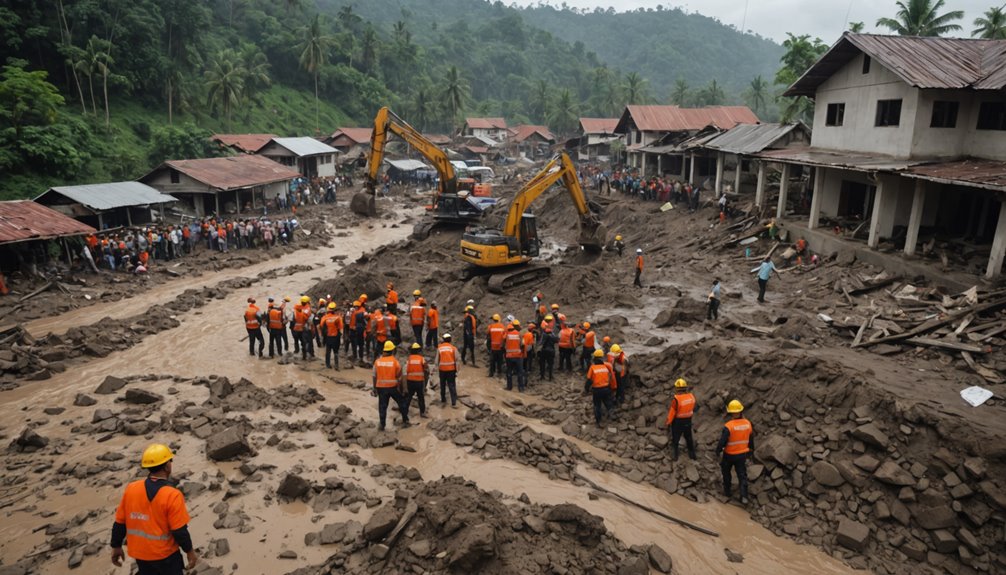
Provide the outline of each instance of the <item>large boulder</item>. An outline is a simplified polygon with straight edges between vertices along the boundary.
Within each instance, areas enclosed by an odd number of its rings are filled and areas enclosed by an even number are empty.
[[[127,380],[110,375],[109,374],[97,388],[96,388],[94,393],[98,394],[107,395],[112,394],[123,388],[127,384]]]
[[[397,524],[400,518],[400,511],[391,503],[386,503],[375,512],[364,527],[363,532],[364,538],[370,542],[376,542],[382,539],[392,531]]]
[[[248,442],[243,426],[239,425],[234,425],[222,431],[209,436],[206,440],[206,453],[209,458],[218,461],[229,460],[252,452],[252,449]]]
[[[152,404],[163,400],[163,396],[145,389],[139,388],[128,388],[124,396],[124,400],[126,403],[137,404]]]
[[[765,461],[772,460],[777,462],[786,467],[791,468],[796,466],[800,459],[796,448],[791,440],[781,435],[772,435],[764,441],[760,442],[756,450],[756,454],[760,460]]]
[[[301,497],[308,493],[311,488],[311,483],[299,476],[294,474],[287,474],[277,489],[277,495],[293,499]]]
[[[868,546],[870,531],[869,527],[851,519],[844,517],[840,519],[837,535],[837,542],[843,546],[858,552],[864,552]]]
[[[874,478],[885,484],[899,486],[911,486],[916,484],[916,480],[911,474],[896,463],[892,461],[885,461],[874,473]]]
[[[467,573],[476,573],[485,562],[495,557],[496,553],[496,538],[495,528],[487,522],[464,528],[455,539],[453,544],[449,550],[449,566],[452,570]]]
[[[842,485],[845,481],[841,473],[835,466],[828,462],[824,461],[817,461],[810,469],[810,473],[819,484],[829,487],[837,487]]]
[[[49,439],[40,435],[30,428],[25,427],[16,439],[11,443],[10,447],[14,450],[21,452],[34,452],[47,446],[49,442]]]

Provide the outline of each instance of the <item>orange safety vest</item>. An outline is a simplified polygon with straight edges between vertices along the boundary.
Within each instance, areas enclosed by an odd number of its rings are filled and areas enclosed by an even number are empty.
[[[166,485],[159,489],[153,500],[148,500],[144,480],[137,480],[128,484],[115,514],[115,522],[126,525],[126,544],[130,557],[145,561],[158,561],[175,553],[180,548],[171,532],[189,524],[190,518],[186,508],[183,494],[176,488]]]
[[[450,342],[443,342],[438,347],[438,367],[440,371],[447,372],[456,371],[456,348]]]
[[[743,418],[729,420],[725,425],[729,432],[727,443],[724,452],[729,455],[734,455],[743,454],[749,452],[749,443],[751,435],[753,431],[751,423],[747,420]]]
[[[695,399],[693,393],[688,392],[673,396],[665,424],[670,425],[676,419],[690,419],[693,415],[695,404]]]
[[[398,294],[395,290],[389,289],[386,296],[386,303],[390,305],[397,305],[398,301],[399,301]]]
[[[470,318],[471,326],[471,332],[473,336],[477,333],[477,321],[476,316],[468,312],[465,313],[465,319]]]
[[[374,371],[376,378],[376,387],[381,388],[393,388],[398,387],[401,374],[401,366],[397,359],[392,356],[383,356],[374,361]]]
[[[558,346],[561,348],[566,349],[571,349],[575,347],[574,336],[573,328],[565,327],[560,330]]]
[[[300,306],[300,310],[295,308],[294,319],[294,324],[292,328],[293,331],[298,332],[303,331],[309,319],[310,313],[310,306]]]
[[[334,311],[326,314],[322,319],[322,324],[326,327],[326,336],[333,337],[339,335],[342,331],[344,323],[343,325],[342,315]]]
[[[506,333],[505,348],[505,357],[508,359],[514,359],[523,357],[522,338],[519,332],[515,329],[511,329]]]
[[[370,328],[370,332],[375,334],[375,339],[381,342],[385,341],[387,338],[387,327],[379,310],[375,310],[371,317]]]
[[[414,303],[410,308],[410,322],[412,326],[420,326],[424,324],[425,313],[424,306]]]
[[[425,380],[427,361],[423,355],[419,354],[413,354],[408,357],[406,373],[406,381],[416,381],[421,382]]]
[[[431,307],[427,314],[428,319],[427,321],[427,325],[429,329],[439,329],[439,311]]]
[[[583,344],[585,348],[592,349],[595,347],[595,343],[596,335],[594,331],[588,331],[585,335]]]
[[[254,305],[249,305],[244,314],[244,316],[246,323],[246,328],[249,330],[255,330],[260,328],[260,324],[258,320],[258,315],[261,309]]]
[[[271,330],[276,330],[283,329],[283,311],[279,308],[273,307],[268,310],[268,328]]]
[[[614,374],[608,364],[592,364],[588,370],[586,378],[590,379],[592,388],[596,389],[601,388],[616,388]]]
[[[392,334],[398,326],[398,320],[397,316],[390,313],[388,313],[383,316],[387,331],[388,334]]]
[[[523,341],[525,349],[525,354],[530,351],[531,351],[534,344],[535,338],[534,333],[528,331],[523,334]]]
[[[642,271],[644,266],[643,257],[642,255],[637,255],[636,262],[636,269],[640,271]]]
[[[554,320],[550,321],[543,321],[541,324],[541,328],[543,332],[550,333],[554,331]]]
[[[350,330],[356,330],[359,322],[362,320],[366,313],[365,308],[361,305],[352,312],[350,319]]]
[[[491,348],[492,350],[497,351],[503,349],[503,342],[506,332],[506,330],[502,323],[496,322],[488,326],[488,333],[490,338]]]
[[[627,370],[627,365],[626,357],[624,352],[620,352],[617,356],[609,351],[606,355],[606,363],[612,364],[613,369],[615,365],[619,365],[618,375],[621,377],[625,377]]]

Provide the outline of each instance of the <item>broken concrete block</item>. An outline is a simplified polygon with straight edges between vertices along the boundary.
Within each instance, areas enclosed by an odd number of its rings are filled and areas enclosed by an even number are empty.
[[[867,549],[870,533],[870,528],[854,520],[843,517],[840,521],[837,533],[837,543],[855,551],[863,552]]]
[[[206,441],[206,453],[209,458],[218,461],[232,459],[241,455],[247,454],[253,452],[247,441],[243,428],[239,425],[235,425],[208,437]]]

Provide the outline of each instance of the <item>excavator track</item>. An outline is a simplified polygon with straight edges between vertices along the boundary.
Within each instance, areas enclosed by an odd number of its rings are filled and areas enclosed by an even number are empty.
[[[488,279],[488,288],[491,293],[503,294],[515,287],[530,283],[543,281],[548,278],[551,272],[551,268],[543,265],[527,265],[512,270],[495,273]]]

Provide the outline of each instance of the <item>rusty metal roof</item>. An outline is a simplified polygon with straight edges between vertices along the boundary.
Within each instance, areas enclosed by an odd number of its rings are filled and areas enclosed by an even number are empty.
[[[0,201],[0,244],[12,243],[33,240],[41,240],[94,233],[98,231],[92,227],[35,202],[28,200]]]
[[[860,53],[865,53],[911,86],[924,89],[959,89],[1000,90],[1006,87],[1006,40],[981,40],[977,39],[856,34],[846,32],[830,49],[785,92],[786,96],[813,96],[819,86]]]
[[[174,169],[210,187],[222,191],[245,188],[293,179],[301,176],[298,172],[265,157],[256,155],[238,155],[240,156],[187,160],[174,160],[166,162],[142,178],[141,181],[145,181],[152,175],[164,169]]]
[[[754,154],[756,157],[770,161],[827,167],[833,167],[868,172],[882,171],[893,172],[902,171],[912,166],[922,164],[926,160],[912,160],[876,154],[862,154],[802,146],[766,151]]]
[[[965,159],[961,160],[912,166],[905,171],[903,175],[948,184],[954,184],[1002,191],[1006,191],[1006,162],[981,159]]]
[[[724,129],[728,129],[743,123],[755,124],[759,122],[757,117],[747,106],[718,106],[698,108],[682,108],[672,105],[627,105],[616,127],[616,133],[625,133],[630,119],[639,131],[695,131],[711,125]]]
[[[507,129],[507,125],[504,118],[497,117],[493,118],[466,118],[466,124],[468,128],[475,129]]]
[[[779,148],[793,140],[798,140],[805,144],[810,142],[810,129],[802,123],[788,124],[770,123],[768,124],[740,124],[718,135],[705,143],[704,147],[734,154],[751,154],[761,152],[770,148]]]
[[[539,125],[518,125],[515,129],[514,139],[518,142],[523,142],[537,132],[545,141],[554,142],[556,139],[548,127]]]
[[[443,134],[422,134],[426,139],[435,145],[441,146],[446,145],[451,143],[451,139],[450,136]]]
[[[342,145],[346,145],[350,143],[369,143],[372,137],[373,127],[358,128],[356,127],[351,128],[347,127],[343,127],[336,130],[328,139],[328,143],[335,146]],[[339,141],[341,138],[343,141]]]
[[[271,134],[216,134],[211,137],[211,140],[216,141],[226,146],[233,147],[238,149],[247,153],[254,153],[263,147],[272,139],[277,136]]]
[[[614,134],[617,126],[619,122],[619,118],[580,118],[579,120],[583,133],[590,134]]]

